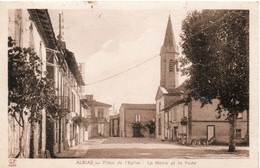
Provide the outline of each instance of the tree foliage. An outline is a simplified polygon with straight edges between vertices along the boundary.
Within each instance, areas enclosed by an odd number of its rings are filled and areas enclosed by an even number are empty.
[[[151,120],[145,125],[149,130],[149,133],[152,134],[155,132],[155,126],[156,128],[155,123],[155,122]]]
[[[132,136],[137,137],[144,137],[143,133],[142,135],[142,130],[146,131],[144,130],[146,130],[146,126],[139,122],[134,122],[135,123],[132,123],[133,132],[135,133],[133,133],[134,135]]]
[[[182,23],[182,29],[183,33],[181,37],[183,41],[182,45],[183,53],[186,57],[181,59],[183,73],[191,77],[186,88],[192,91],[192,97],[198,98],[201,100],[202,104],[209,103],[214,99],[220,99],[217,111],[227,110],[229,111],[228,120],[233,113],[236,115],[239,113],[249,109],[249,11],[245,10],[204,10],[200,12],[196,11],[190,13]]]
[[[72,118],[73,122],[79,126],[81,126],[81,125],[85,127],[87,129],[89,125],[89,121],[88,123],[87,118],[83,117],[79,115],[76,115],[76,116]]]
[[[41,120],[41,113],[43,109],[47,109],[47,115],[49,118],[53,118],[57,116],[57,103],[55,93],[54,84],[52,80],[46,77],[46,76],[42,71],[42,64],[39,58],[34,50],[30,48],[22,48],[15,45],[15,41],[10,37],[8,39],[8,104],[8,113],[13,116],[21,127],[23,127],[25,122],[23,116],[27,115],[30,122],[36,122]]]
[[[183,74],[188,75],[190,78],[185,87],[190,91],[190,97],[198,99],[202,102],[202,106],[208,103],[212,103],[212,99],[218,99],[219,102],[217,110],[220,116],[223,110],[228,111],[227,119],[230,121],[230,142],[229,151],[234,151],[234,132],[236,124],[236,118],[239,113],[249,109],[249,10],[204,10],[202,11],[193,11],[186,17],[182,24],[182,29],[183,33],[181,36],[183,42],[181,47],[182,47],[184,56],[181,60],[182,65],[181,65]]]

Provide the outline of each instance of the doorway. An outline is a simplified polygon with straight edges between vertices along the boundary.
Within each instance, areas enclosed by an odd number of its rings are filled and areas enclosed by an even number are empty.
[[[178,127],[175,126],[172,131],[173,131],[172,135],[172,139],[175,140],[177,139],[177,135]]]
[[[209,140],[215,137],[215,126],[213,125],[208,125],[207,128],[207,140]]]

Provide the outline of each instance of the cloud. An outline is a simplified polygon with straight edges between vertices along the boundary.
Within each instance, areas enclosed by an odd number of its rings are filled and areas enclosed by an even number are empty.
[[[112,45],[113,41],[114,40],[109,40],[105,42],[102,46],[102,50],[103,50],[110,47]]]
[[[161,41],[157,39],[160,39],[153,30],[147,28],[135,41],[111,40],[106,41],[102,46],[102,49],[92,55],[90,59],[87,63],[86,78],[88,83],[90,83],[101,80],[126,70],[158,54],[159,54]],[[160,69],[159,64],[160,58],[158,57],[140,66],[118,76],[105,81],[88,86],[87,89],[90,92],[94,91],[94,95],[97,99],[105,101],[109,103],[116,103],[129,102],[142,103],[146,102],[153,103],[157,88],[159,84],[159,73]]]
[[[105,42],[102,46],[101,50],[93,54],[87,64],[88,69],[87,72],[88,75],[96,80],[107,77],[116,73],[123,71],[144,61],[154,56],[159,53],[160,49],[158,46],[158,38],[154,32],[150,29],[149,29],[142,33],[140,37],[134,41],[113,40],[109,40]],[[89,79],[89,82],[93,82],[92,79]]]

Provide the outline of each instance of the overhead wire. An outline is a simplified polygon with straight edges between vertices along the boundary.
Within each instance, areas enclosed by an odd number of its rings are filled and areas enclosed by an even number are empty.
[[[123,74],[127,72],[144,64],[157,57],[158,56],[160,55],[158,54],[156,54],[156,55],[140,63],[125,70],[121,72],[115,74],[111,76],[104,78],[100,80],[97,80],[97,81],[85,84],[85,86],[87,86],[102,82],[118,76]],[[191,36],[192,37],[193,37],[202,32],[203,31],[204,31],[214,25],[223,20],[227,15],[225,15],[223,16],[215,21],[215,22],[202,29],[196,33]]]
[[[85,86],[87,86],[102,82],[118,76],[123,74],[129,71],[142,65],[146,63],[159,56],[159,54],[157,54],[144,61],[129,68],[125,70],[115,74],[106,78],[99,80],[96,81],[91,83],[85,84]]]
[[[98,83],[105,81],[120,75],[129,71],[144,64],[145,63],[153,59],[158,56],[160,55],[158,54],[148,59],[147,60],[140,63],[136,65],[121,72],[108,77],[100,80],[98,80],[97,81],[84,85],[87,86]],[[198,32],[192,35],[191,37],[193,37],[202,32],[203,31],[204,31],[214,25],[223,20],[227,15],[225,15],[223,16],[218,19],[213,23],[202,29]]]

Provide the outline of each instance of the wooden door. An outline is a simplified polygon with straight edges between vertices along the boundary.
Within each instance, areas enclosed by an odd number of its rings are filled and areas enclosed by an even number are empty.
[[[214,137],[215,137],[215,126],[213,125],[208,125],[207,128],[207,140],[209,140]]]

